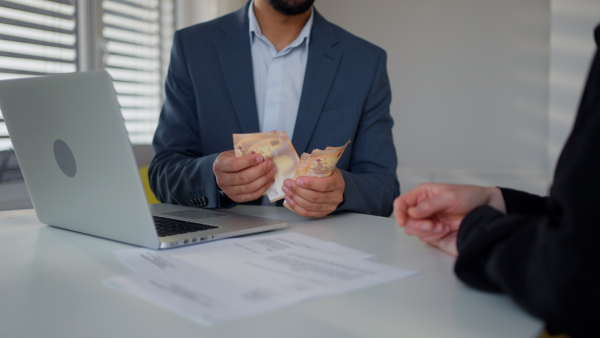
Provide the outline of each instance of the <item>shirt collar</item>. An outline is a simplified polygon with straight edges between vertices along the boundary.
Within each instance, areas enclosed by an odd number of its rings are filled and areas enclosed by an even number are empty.
[[[249,22],[249,29],[250,43],[253,44],[257,36],[265,40],[267,40],[262,33],[261,29],[254,12],[254,0],[252,0],[249,6],[248,14]],[[310,16],[302,30],[297,38],[291,43],[289,47],[293,48],[299,45],[306,39],[306,44],[308,47],[310,37],[310,33],[312,28],[314,16],[315,11],[313,6]]]

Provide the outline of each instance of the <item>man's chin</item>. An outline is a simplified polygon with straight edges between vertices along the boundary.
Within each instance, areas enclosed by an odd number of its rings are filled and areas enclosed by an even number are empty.
[[[291,16],[299,15],[307,12],[312,6],[315,0],[268,0],[269,4],[277,11],[282,14],[286,15]]]

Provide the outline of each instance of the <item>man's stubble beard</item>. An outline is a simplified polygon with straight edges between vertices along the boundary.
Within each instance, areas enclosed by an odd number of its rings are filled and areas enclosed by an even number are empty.
[[[282,14],[291,16],[298,15],[304,13],[309,10],[312,6],[315,0],[268,0],[269,4],[277,11]]]

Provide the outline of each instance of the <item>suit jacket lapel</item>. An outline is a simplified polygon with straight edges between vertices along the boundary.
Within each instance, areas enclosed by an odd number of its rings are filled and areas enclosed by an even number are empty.
[[[334,80],[341,60],[341,53],[332,47],[339,42],[337,37],[331,28],[331,26],[316,10],[310,40],[309,51],[305,76],[297,118],[293,136],[293,144],[297,151],[301,153],[306,150],[310,151],[311,149],[306,149],[309,143]]]
[[[246,133],[255,132],[259,131],[259,126],[255,94],[253,75],[253,69],[249,39],[248,8],[249,4],[236,12],[231,18],[222,28],[224,35],[214,40],[214,43],[223,74],[238,120],[241,132]]]

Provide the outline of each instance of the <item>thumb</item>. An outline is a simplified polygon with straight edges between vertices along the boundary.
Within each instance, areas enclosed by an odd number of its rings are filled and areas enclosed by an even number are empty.
[[[424,201],[413,207],[408,210],[410,217],[417,219],[422,219],[429,218],[438,213],[448,209],[449,205],[449,201],[445,198],[438,195]]]

